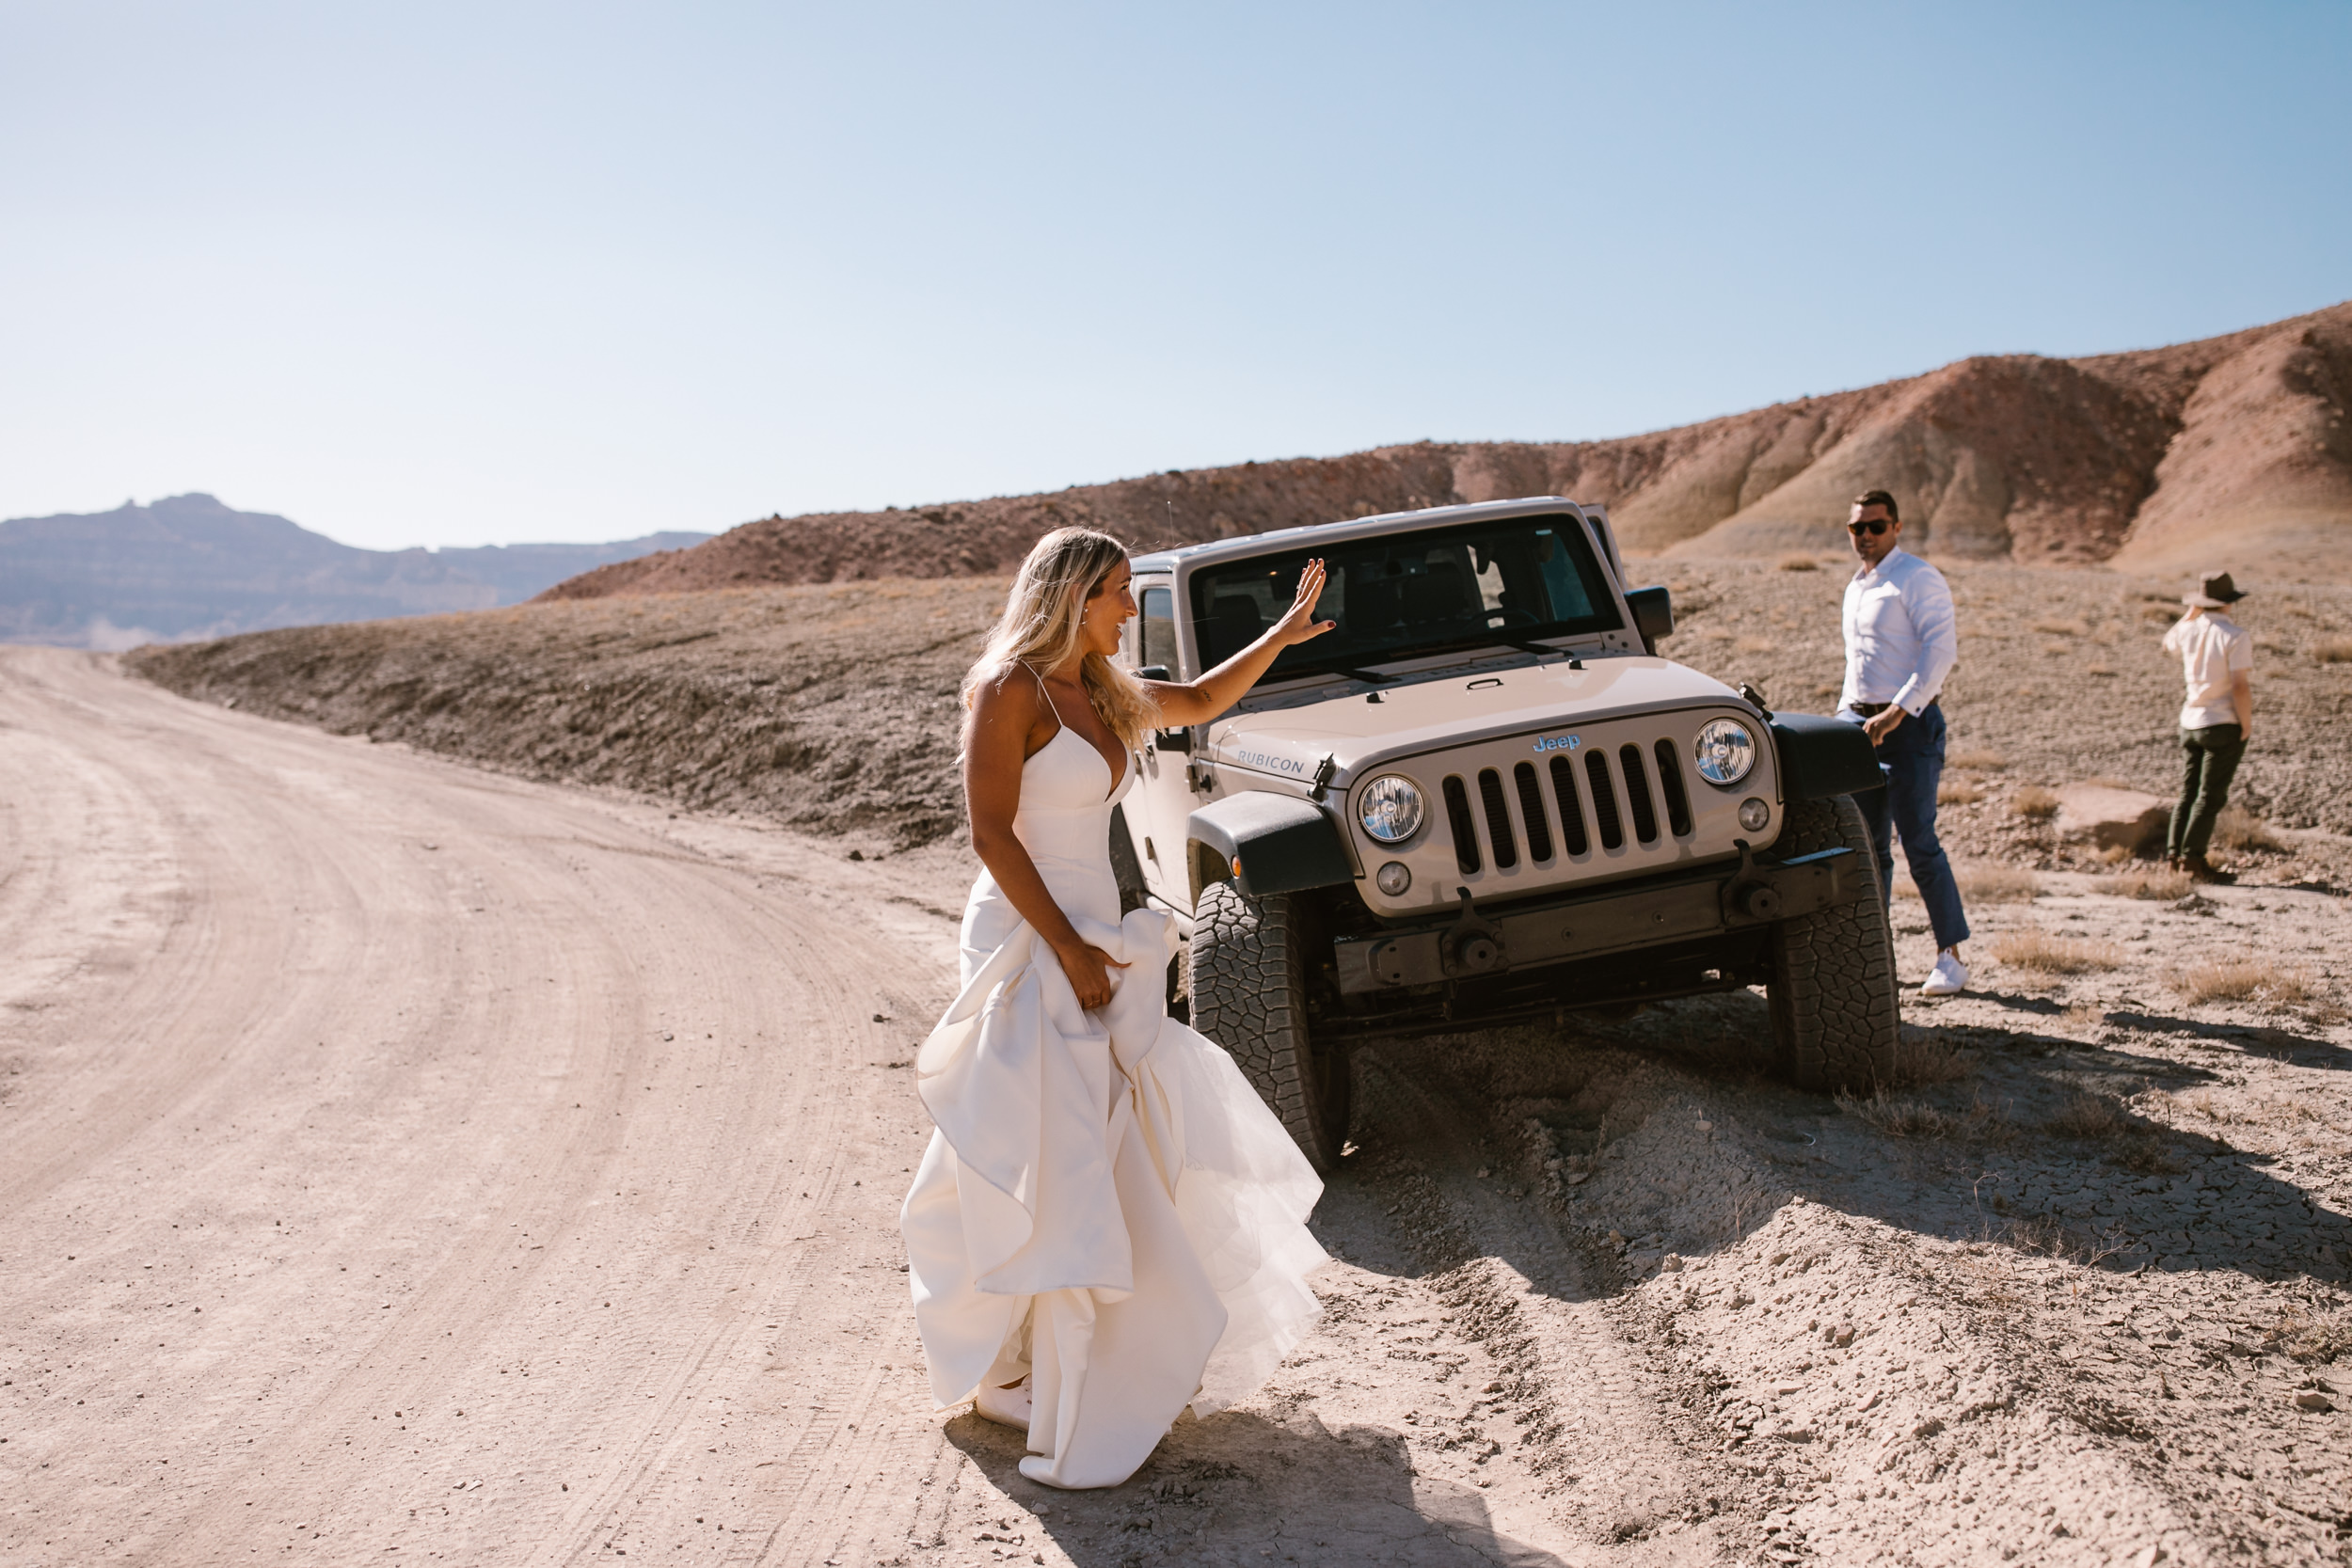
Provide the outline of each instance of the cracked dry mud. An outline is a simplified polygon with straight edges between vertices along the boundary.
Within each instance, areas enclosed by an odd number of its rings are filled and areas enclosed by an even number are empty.
[[[1317,1211],[1324,1320],[1256,1400],[1177,1430],[1128,1486],[1071,1496],[1026,1483],[1012,1433],[930,1409],[904,1294],[895,1208],[926,1131],[902,1066],[949,984],[968,855],[951,843],[850,863],[838,841],[471,770],[437,758],[181,701],[79,655],[11,649],[0,670],[0,1563],[304,1561],[1228,1564],[2343,1561],[2352,1504],[2352,1168],[2344,899],[2297,887],[2220,888],[2181,907],[2103,893],[2090,874],[2043,872],[2030,897],[1975,905],[1977,992],[1904,1008],[1910,1084],[1841,1105],[1757,1074],[1765,1006],[1750,994],[1364,1051],[1352,1153]],[[2296,982],[2244,1001],[2188,1002],[2176,987],[2199,958],[2250,951]],[[2114,965],[2052,976],[1991,956],[2026,931],[2072,937]],[[1928,961],[1917,904],[1895,904],[1903,973]]]

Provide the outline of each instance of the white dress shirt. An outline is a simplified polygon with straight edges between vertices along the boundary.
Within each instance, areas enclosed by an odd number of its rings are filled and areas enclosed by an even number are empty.
[[[2178,621],[2166,634],[2161,646],[2184,658],[2185,700],[2179,721],[2182,729],[2196,729],[2239,723],[2233,694],[2235,674],[2252,670],[2251,635],[2221,612],[2208,609],[2201,615]]]
[[[1861,703],[1893,703],[1915,718],[1935,700],[1957,659],[1956,611],[1947,581],[1934,566],[1897,546],[1873,568],[1857,571],[1845,591],[1842,622],[1847,662],[1839,706],[1848,710]]]

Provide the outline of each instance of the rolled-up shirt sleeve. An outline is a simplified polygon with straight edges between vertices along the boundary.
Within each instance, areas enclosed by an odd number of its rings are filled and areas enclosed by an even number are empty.
[[[1947,584],[1939,572],[1915,570],[1902,586],[1901,596],[1918,645],[1918,665],[1892,700],[1908,714],[1915,718],[1939,696],[1943,685],[1958,660],[1956,609]]]

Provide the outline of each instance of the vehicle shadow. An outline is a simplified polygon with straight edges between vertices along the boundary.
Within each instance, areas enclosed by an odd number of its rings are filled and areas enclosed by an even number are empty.
[[[1016,1431],[967,1415],[946,1424],[946,1434],[1024,1513],[974,1525],[980,1544],[996,1546],[1024,1561],[1036,1544],[1024,1537],[1041,1531],[1082,1568],[1108,1568],[1152,1560],[1260,1568],[1268,1563],[1399,1563],[1438,1568],[1557,1568],[1562,1559],[1496,1532],[1478,1491],[1412,1472],[1401,1435],[1371,1426],[1328,1430],[1310,1412],[1279,1420],[1240,1410],[1180,1420],[1136,1476],[1119,1488],[1066,1493],[1037,1484],[1019,1473],[1025,1444]]]
[[[2324,1038],[2122,1012],[2106,1013],[2100,1045],[2047,1032],[2059,1008],[2043,997],[2015,998],[2021,1025],[1907,1025],[1906,1056],[1917,1078],[1872,1096],[1835,1098],[1803,1092],[1768,1073],[1770,1025],[1764,1000],[1744,991],[1662,1005],[1624,1022],[1569,1015],[1560,1022],[1384,1046],[1359,1066],[1359,1085],[1392,1079],[1410,1085],[1412,1105],[1375,1091],[1359,1112],[1359,1142],[1394,1145],[1473,1203],[1481,1189],[1465,1167],[1503,1163],[1532,1205],[1545,1190],[1547,1155],[1582,1184],[1550,1187],[1551,1231],[1596,1245],[1612,1230],[1625,1241],[1622,1264],[1562,1272],[1525,1226],[1482,1225],[1480,1242],[1549,1293],[1609,1293],[1638,1278],[1666,1251],[1695,1258],[1735,1244],[1766,1222],[1788,1194],[1939,1240],[1992,1242],[2116,1269],[2235,1271],[2261,1279],[2352,1279],[2352,1220],[2296,1182],[2286,1163],[2229,1142],[2228,1129],[2192,1113],[2198,1090],[2221,1084],[2217,1069],[2143,1048],[2147,1035],[2189,1034],[2302,1067],[2344,1065],[2352,1053]],[[2245,1140],[2275,1148],[2305,1114],[2290,1097],[2266,1109],[2278,1123]],[[1742,1204],[1728,1194],[1743,1179],[1780,1196]]]

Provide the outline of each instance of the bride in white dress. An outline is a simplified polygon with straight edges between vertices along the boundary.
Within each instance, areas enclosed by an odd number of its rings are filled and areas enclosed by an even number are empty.
[[[1309,566],[1289,613],[1249,648],[1193,683],[1142,682],[1110,661],[1135,611],[1123,546],[1101,532],[1064,528],[1041,539],[1025,562],[987,650],[965,682],[964,776],[974,845],[983,863],[961,926],[961,990],[917,1055],[917,1088],[937,1127],[901,1212],[916,1318],[939,1406],[973,1402],[981,1416],[1027,1430],[1026,1477],[1059,1488],[1110,1487],[1129,1479],[1185,1407],[1204,1416],[1255,1390],[1311,1325],[1319,1308],[1304,1276],[1327,1259],[1305,1227],[1322,1183],[1223,1050],[1166,1014],[1163,975],[1177,941],[1168,915],[1151,910],[1122,915],[1107,847],[1110,811],[1134,780],[1134,753],[1148,728],[1206,723],[1246,693],[1282,648],[1330,629],[1312,618],[1324,568]]]

